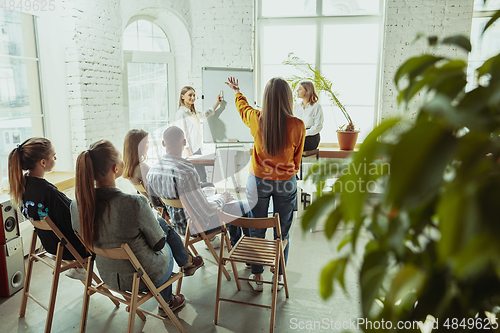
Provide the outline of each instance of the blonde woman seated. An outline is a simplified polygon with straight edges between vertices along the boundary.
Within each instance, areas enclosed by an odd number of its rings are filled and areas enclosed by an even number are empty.
[[[156,286],[160,286],[167,281],[173,270],[173,260],[184,264],[185,270],[185,275],[192,275],[203,263],[187,263],[194,260],[187,253],[179,237],[174,231],[162,230],[144,195],[123,193],[116,186],[115,180],[121,176],[123,172],[124,164],[119,153],[110,141],[100,140],[90,146],[90,149],[83,152],[78,156],[76,170],[76,200],[71,203],[71,216],[73,227],[82,237],[86,245],[90,248],[113,248],[120,247],[123,242],[128,244]],[[113,289],[126,291],[132,289],[132,278],[135,270],[129,261],[104,258],[97,256],[96,264],[103,281]],[[160,293],[173,311],[182,307],[186,303],[183,294],[173,295],[171,285]],[[161,306],[158,310],[159,315],[166,316]],[[141,281],[141,289],[146,287]]]

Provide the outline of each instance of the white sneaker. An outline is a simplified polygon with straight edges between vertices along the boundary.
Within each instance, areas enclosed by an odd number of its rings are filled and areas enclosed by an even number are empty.
[[[218,235],[216,235],[213,239],[209,239],[210,242],[213,248],[216,249],[220,248],[221,242],[221,241]],[[204,249],[209,250],[208,246],[206,244]]]
[[[248,281],[249,285],[251,286],[254,291],[261,292],[263,291],[263,282],[258,282],[258,280],[255,280],[255,275],[253,274],[252,273],[249,277],[250,280],[254,280],[252,281]]]
[[[72,268],[68,270],[65,274],[68,277],[74,279],[80,280],[84,282],[86,281],[86,275],[87,271],[82,267],[75,267],[77,268]]]

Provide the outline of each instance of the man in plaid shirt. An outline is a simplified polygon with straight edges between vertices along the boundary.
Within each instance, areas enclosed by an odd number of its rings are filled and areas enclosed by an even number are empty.
[[[195,169],[193,164],[182,157],[182,152],[186,143],[184,133],[179,127],[171,126],[164,131],[162,144],[165,148],[166,154],[162,156],[159,162],[152,166],[147,175],[148,192],[150,196],[168,199],[179,199],[180,196],[184,196],[188,204],[192,209],[201,226],[205,232],[220,228],[220,223],[217,213],[218,207],[230,214],[238,216],[247,216],[250,210],[248,203],[241,201],[235,201],[231,194],[227,192],[207,198],[202,190],[199,176]],[[183,208],[167,207],[174,229],[181,234],[185,234],[187,225],[187,217]],[[235,244],[241,235],[240,228],[229,225],[229,231],[232,244]],[[199,234],[198,230],[191,230],[191,234]]]

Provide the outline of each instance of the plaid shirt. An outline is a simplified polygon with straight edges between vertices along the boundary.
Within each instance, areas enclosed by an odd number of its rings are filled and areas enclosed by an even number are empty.
[[[208,225],[210,218],[217,214],[217,209],[223,206],[226,202],[221,196],[212,201],[208,201],[201,188],[200,179],[192,163],[181,157],[165,154],[157,164],[153,165],[146,176],[148,187],[148,195],[168,199],[179,199],[180,196],[184,196],[188,204],[192,209],[197,219],[201,225]],[[174,229],[181,234],[185,234],[187,223],[187,217],[183,208],[166,207],[171,218]]]

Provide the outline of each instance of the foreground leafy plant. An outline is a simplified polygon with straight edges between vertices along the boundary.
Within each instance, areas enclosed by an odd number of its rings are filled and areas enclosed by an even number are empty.
[[[419,93],[426,94],[427,99],[420,109],[415,123],[394,141],[381,139],[400,119],[394,119],[383,122],[367,137],[353,158],[347,172],[342,171],[332,190],[316,200],[305,212],[302,221],[303,228],[307,229],[324,219],[327,237],[331,238],[340,223],[352,225],[354,229],[339,243],[339,248],[351,245],[345,255],[328,263],[324,268],[321,278],[320,293],[325,299],[333,295],[333,284],[336,280],[344,287],[345,266],[351,263],[359,242],[359,235],[362,230],[370,238],[364,247],[363,260],[359,276],[361,295],[362,315],[370,320],[401,321],[424,321],[429,313],[439,321],[439,331],[449,329],[464,331],[474,330],[489,323],[486,317],[497,311],[500,303],[500,145],[500,54],[488,59],[477,71],[479,87],[465,93],[467,61],[425,54],[406,61],[398,70],[395,81],[400,92],[399,103],[407,103]],[[339,175],[338,170],[332,162],[315,165],[307,176],[322,188],[327,178]],[[470,51],[470,42],[463,35],[440,39],[433,36],[428,39],[429,45],[448,44]],[[368,196],[376,181],[384,186],[381,197],[375,204]],[[373,165],[372,172],[355,172],[367,165]],[[457,318],[462,325],[452,326],[451,318]],[[487,25],[500,16],[500,10]],[[384,307],[374,306],[376,299]],[[341,202],[335,207],[335,201],[339,196]],[[384,331],[397,331],[396,326]],[[365,327],[365,331],[376,331],[372,328]],[[497,324],[491,324],[489,328],[498,328]]]

